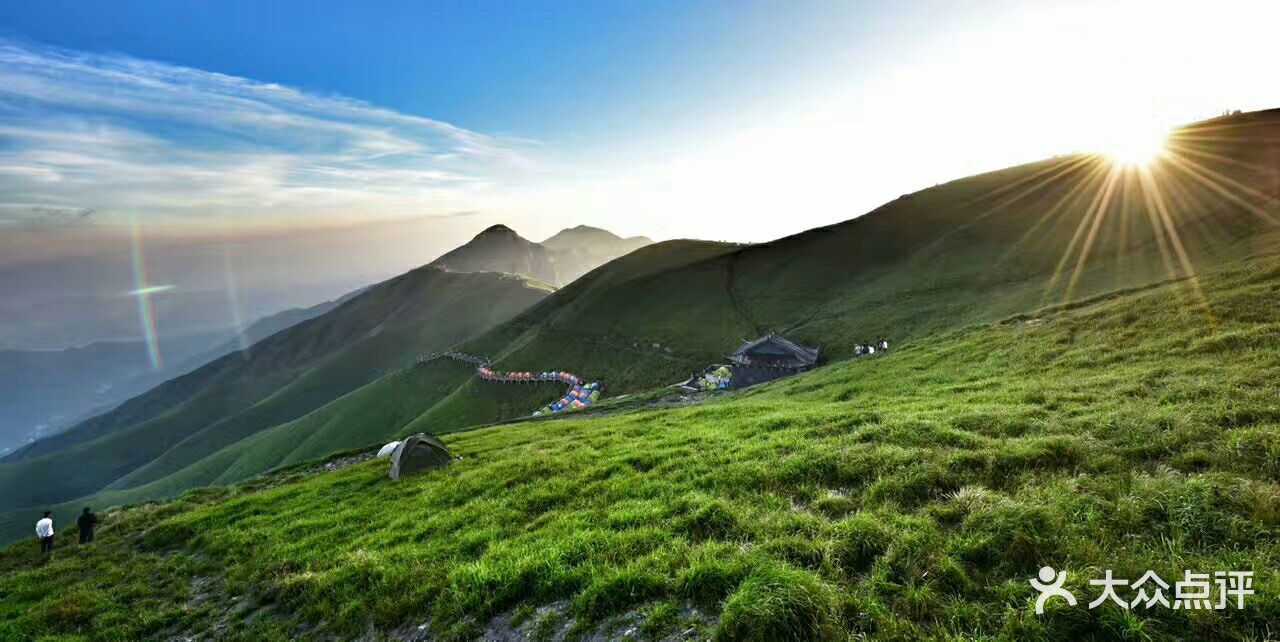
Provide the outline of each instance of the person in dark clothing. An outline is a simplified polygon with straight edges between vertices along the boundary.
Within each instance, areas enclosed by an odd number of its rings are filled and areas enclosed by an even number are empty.
[[[79,530],[79,541],[81,545],[93,541],[95,528],[98,520],[95,514],[91,512],[89,507],[85,507],[77,522]]]
[[[51,554],[54,542],[54,533],[52,517],[53,513],[50,511],[46,511],[36,525],[36,532],[41,544],[41,553],[45,555]]]

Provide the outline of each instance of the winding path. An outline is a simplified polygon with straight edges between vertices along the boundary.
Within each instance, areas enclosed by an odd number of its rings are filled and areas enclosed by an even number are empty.
[[[458,351],[435,352],[418,355],[417,362],[420,365],[443,358],[461,362],[473,366],[482,380],[494,382],[520,383],[558,382],[569,386],[569,390],[564,397],[533,413],[535,417],[542,415],[544,411],[557,412],[588,407],[597,401],[603,390],[603,385],[599,382],[585,383],[582,377],[563,371],[523,372],[510,371],[502,372],[492,370],[490,360],[484,357]]]

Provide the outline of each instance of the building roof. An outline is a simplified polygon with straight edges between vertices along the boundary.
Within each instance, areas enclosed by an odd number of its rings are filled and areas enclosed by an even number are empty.
[[[772,331],[770,331],[761,337],[745,343],[728,358],[736,364],[744,366],[763,366],[797,368],[814,366],[818,358],[819,348],[801,346]]]

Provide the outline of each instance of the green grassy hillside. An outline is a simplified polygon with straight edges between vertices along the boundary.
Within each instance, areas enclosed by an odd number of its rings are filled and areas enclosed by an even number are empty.
[[[393,371],[296,419],[280,423],[234,443],[226,435],[238,433],[235,425],[257,417],[256,408],[208,433],[207,438],[188,441],[91,498],[66,503],[67,508],[87,501],[109,505],[163,498],[194,487],[240,481],[272,469],[422,431],[441,433],[525,415],[563,392],[559,384],[507,385],[484,383],[473,378],[471,369],[451,361],[443,360]],[[633,257],[602,271],[598,278],[617,283],[636,275],[667,269],[732,248],[723,244],[681,241],[663,244],[651,253]],[[187,454],[194,448],[202,449],[193,456]]]
[[[631,608],[656,609],[650,627],[658,630],[700,603],[726,637],[873,633],[895,638],[980,632],[1013,637],[1135,635],[1266,637],[1259,614],[1133,617],[1092,611],[1025,617],[1026,573],[1041,561],[1085,571],[1115,555],[1131,569],[1141,563],[1275,561],[1275,369],[1280,111],[1220,118],[1175,132],[1166,156],[1150,168],[1118,167],[1097,156],[1071,156],[963,179],[901,198],[858,219],[755,246],[676,241],[640,248],[545,298],[517,280],[482,274],[427,273],[428,279],[467,278],[517,288],[529,301],[497,311],[481,287],[451,289],[473,322],[430,306],[441,299],[386,288],[352,319],[332,320],[372,292],[306,325],[294,344],[254,352],[248,366],[211,365],[204,380],[174,380],[161,401],[145,397],[83,427],[84,445],[44,445],[0,466],[0,488],[19,499],[0,525],[15,536],[50,502],[65,516],[85,496],[97,506],[168,497],[193,486],[236,482],[271,469],[420,430],[443,433],[524,415],[559,394],[553,387],[483,384],[455,363],[408,368],[403,344],[427,351],[456,344],[514,370],[562,369],[605,381],[610,395],[638,392],[677,380],[767,328],[821,348],[830,368],[693,409],[636,411],[502,426],[451,439],[468,459],[424,481],[386,488],[371,465],[263,491],[216,490],[122,517],[131,533],[164,518],[151,538],[190,556],[177,571],[145,556],[125,573],[208,574],[208,559],[231,568],[222,580],[235,595],[251,590],[288,615],[262,618],[244,636],[265,635],[294,620],[346,634],[432,616],[435,626],[466,634],[508,608],[546,602],[584,626]],[[143,590],[167,628],[222,626]],[[883,334],[905,349],[885,358],[840,364],[856,344]],[[15,624],[23,632],[54,626],[34,615]],[[1267,584],[1260,610],[1276,614],[1274,584]],[[68,606],[114,618],[112,597],[103,606]],[[62,608],[55,597],[37,597],[31,608]],[[18,573],[12,595],[35,595]]]
[[[68,432],[53,444],[38,443],[0,465],[0,482],[6,510],[76,500],[103,490],[122,490],[154,483],[260,431],[295,420],[387,373],[410,365],[418,352],[443,349],[507,319],[546,295],[547,291],[518,278],[492,274],[458,274],[423,268],[374,287],[330,313],[291,328],[255,344],[249,351],[230,355],[192,373],[165,384],[111,412]]]
[[[194,491],[175,501],[111,512],[92,548],[65,546],[40,565],[33,540],[0,552],[0,638],[94,634],[106,638],[191,635],[248,640],[421,633],[472,639],[493,625],[546,634],[562,629],[620,635],[624,627],[654,638],[693,630],[727,639],[920,638],[1086,639],[1265,639],[1280,618],[1280,584],[1272,571],[1280,562],[1280,309],[1280,237],[1258,235],[1236,262],[1198,274],[1198,289],[1187,279],[1029,311],[1000,320],[919,336],[888,355],[833,364],[806,374],[679,409],[644,409],[517,424],[447,435],[444,440],[464,459],[447,469],[392,483],[381,460],[327,473],[285,472],[241,486]],[[1108,568],[1129,581],[1150,569],[1172,583],[1183,571],[1254,570],[1258,578],[1243,610],[1204,611],[1051,605],[1038,617],[1028,579],[1045,564],[1068,571],[1067,587],[1087,603],[1098,591],[1086,582]]]
[[[239,482],[273,469],[321,458],[331,454],[389,440],[396,434],[387,432],[386,426],[402,426],[453,392],[471,376],[472,371],[455,363],[446,361],[401,371],[399,376],[384,377],[344,396],[296,420],[277,425],[239,441],[172,473],[133,487],[103,492],[92,499],[106,505],[133,503],[172,496],[190,488]],[[66,505],[69,510],[75,506],[73,502]]]
[[[464,343],[465,350],[492,357],[499,366],[519,370],[564,369],[605,381],[609,394],[631,393],[678,380],[768,327],[821,347],[827,360],[846,358],[855,344],[883,335],[903,342],[1057,303],[1174,279],[1187,279],[1191,303],[1202,297],[1194,275],[1247,257],[1280,220],[1271,195],[1280,191],[1272,158],[1280,147],[1280,112],[1262,112],[1203,123],[1175,133],[1167,157],[1150,169],[1119,168],[1098,157],[1070,156],[960,180],[904,197],[858,219],[759,245],[741,246],[678,240],[646,247],[591,272],[507,322]],[[231,482],[293,461],[416,431],[443,432],[522,416],[558,395],[550,386],[500,386],[464,379],[433,383],[406,402],[403,384],[376,381],[361,364],[372,358],[385,365],[407,339],[395,333],[373,338],[305,376],[273,370],[272,394],[224,417],[216,409],[231,402],[240,380],[205,390],[175,411],[139,425],[156,448],[91,462],[85,474],[43,479],[58,468],[40,464],[19,505],[71,500],[105,488],[95,480],[109,479],[102,501],[132,501],[166,496],[197,484]],[[259,442],[238,442],[265,430],[278,439],[259,456],[244,453]],[[299,439],[282,435],[316,431],[322,428],[296,455],[287,452]],[[403,331],[435,333],[437,324],[423,323]],[[27,469],[13,467],[9,479],[23,478]]]
[[[1167,157],[1148,171],[1118,168],[1097,156],[1070,156],[954,181],[901,198],[857,219],[763,244],[721,249],[661,245],[644,249],[592,273],[467,347],[470,351],[495,357],[497,365],[517,370],[558,367],[604,379],[613,392],[637,390],[672,381],[734,349],[739,341],[772,328],[808,345],[820,345],[828,359],[847,358],[855,345],[881,335],[904,341],[1046,305],[1190,275],[1249,254],[1258,237],[1280,224],[1274,197],[1280,193],[1280,170],[1273,160],[1280,151],[1280,110],[1237,116],[1187,127],[1173,135]],[[643,270],[644,262],[659,260],[663,252],[687,253],[686,259],[660,270]]]

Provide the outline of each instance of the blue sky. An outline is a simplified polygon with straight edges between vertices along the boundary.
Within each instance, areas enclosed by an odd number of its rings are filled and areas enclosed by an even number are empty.
[[[658,2],[470,2],[134,1],[103,3],[47,0],[9,4],[0,22],[0,221],[118,223],[137,214],[148,224],[289,225],[476,213],[469,226],[504,222],[536,239],[578,222],[661,239],[680,236],[759,241],[856,216],[905,192],[974,173],[1073,151],[1097,151],[1131,136],[1236,109],[1280,106],[1268,61],[1280,58],[1272,33],[1277,7],[1249,0],[1221,0],[1211,12],[1192,0],[1045,1],[1029,3],[1009,0]]]
[[[91,319],[140,285],[130,269],[133,222],[146,249],[148,284],[240,302],[253,314],[231,314],[236,323],[276,306],[308,304],[422,265],[490,225],[500,222],[537,241],[576,224],[596,225],[622,235],[759,242],[856,217],[898,196],[960,177],[1066,153],[1143,149],[1173,126],[1233,110],[1280,107],[1273,61],[1280,60],[1280,4],[1252,0],[1070,0],[794,0],[355,2],[280,0],[8,1],[0,16],[0,326],[7,312],[76,296],[75,317]]]
[[[407,113],[443,120],[477,131],[506,132],[528,137],[593,141],[624,124],[628,129],[665,126],[728,99],[751,94],[754,85],[778,83],[779,77],[803,71],[806,58],[862,39],[891,3],[666,1],[544,1],[388,2],[228,1],[90,3],[67,0],[11,5],[0,20],[4,33],[70,49],[122,54],[295,87],[321,94],[341,94]]]

